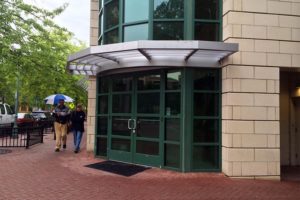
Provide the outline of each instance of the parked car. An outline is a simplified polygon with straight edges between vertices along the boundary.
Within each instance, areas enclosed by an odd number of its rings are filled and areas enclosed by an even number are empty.
[[[39,110],[38,111],[34,111],[33,110],[32,115],[38,122],[38,124],[43,125],[46,127],[44,128],[49,128],[53,126],[54,121],[54,117],[52,116],[51,112],[47,111]]]
[[[14,122],[15,116],[15,115],[10,106],[6,103],[4,103],[0,102],[0,125],[2,126],[7,125],[12,127]]]
[[[29,126],[33,126],[37,125],[37,123],[35,119],[34,118],[31,113],[18,113],[17,116],[17,123],[19,127]]]

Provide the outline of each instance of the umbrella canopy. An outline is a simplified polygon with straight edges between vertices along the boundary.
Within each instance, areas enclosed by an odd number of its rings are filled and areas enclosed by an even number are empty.
[[[53,94],[55,95],[51,95],[45,98],[44,100],[46,104],[52,104],[50,105],[58,104],[59,100],[63,99],[66,102],[73,102],[74,100],[70,97],[66,95],[62,94]]]

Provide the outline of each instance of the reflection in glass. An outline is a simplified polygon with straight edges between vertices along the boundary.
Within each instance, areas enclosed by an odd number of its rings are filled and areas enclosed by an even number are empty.
[[[150,75],[148,76],[139,77],[138,79],[138,90],[159,90],[160,88],[160,75]]]
[[[103,78],[101,77],[97,80],[99,80],[98,83],[99,93],[108,93],[108,80],[107,78]]]
[[[146,141],[141,141],[137,140],[136,143],[136,153],[146,154],[151,155],[159,155],[159,144],[158,142]]]
[[[113,0],[112,2],[107,4],[105,7],[105,13],[104,11],[105,17],[105,21],[106,19],[105,25],[105,29],[108,29],[114,26],[118,25],[119,21],[119,0]]]
[[[113,84],[112,88],[113,92],[117,92],[119,91],[121,92],[128,91],[132,90],[132,78],[114,78],[113,80]]]
[[[183,18],[184,14],[184,0],[154,0],[154,18],[157,19],[178,19]]]
[[[131,144],[129,139],[122,139],[116,138],[112,138],[111,141],[111,148],[112,150],[116,150],[130,152]]]
[[[106,33],[105,34],[105,38],[104,42],[105,44],[109,44],[118,43],[119,41],[118,28],[115,29]]]
[[[194,93],[194,115],[199,116],[216,116],[216,118],[219,114],[219,104],[218,99],[219,95],[218,94],[208,93]]]
[[[164,161],[165,166],[169,167],[178,168],[180,167],[180,150],[179,145],[169,144],[165,144],[165,163]]]
[[[166,108],[166,115],[168,116],[175,115],[179,115],[181,110],[181,96],[179,92],[174,92],[170,93],[166,93],[166,100],[165,104]]]
[[[99,156],[106,156],[107,154],[107,140],[106,136],[105,138],[100,137],[102,138],[98,137],[97,140],[97,149],[96,154]]]
[[[125,23],[138,21],[147,20],[148,20],[149,14],[149,1],[145,0],[125,0],[124,6],[125,10],[124,17],[124,21]]]
[[[180,137],[180,119],[166,119],[166,133],[165,140],[170,141],[179,141]]]
[[[112,96],[112,109],[113,113],[130,113],[131,111],[131,94],[116,94]]]
[[[212,143],[217,142],[219,141],[218,132],[218,120],[208,119],[195,119],[194,122],[193,140],[194,142],[205,143]]]
[[[195,169],[218,169],[219,167],[219,148],[215,146],[194,146],[193,149],[193,156],[192,160],[193,160],[192,168]]]
[[[181,72],[168,72],[167,75],[166,81],[167,81],[166,85],[166,89],[169,90],[179,90],[181,87]]]
[[[128,127],[128,122],[129,118],[127,117],[113,117],[112,120],[112,135],[126,136],[130,136],[131,135],[131,131]]]
[[[219,16],[219,0],[195,0],[195,18],[198,19],[213,19],[218,20]]]
[[[153,39],[156,40],[183,40],[183,22],[154,22],[153,29]]]
[[[218,70],[194,70],[194,90],[219,90],[219,75]]]
[[[137,109],[138,113],[144,113],[148,114],[155,113],[159,113],[160,99],[160,93],[158,92],[156,93],[146,93],[138,94],[137,97],[138,108]]]
[[[100,135],[107,135],[108,125],[108,121],[107,117],[98,117],[97,130],[98,130],[97,134]]]
[[[197,40],[215,41],[219,41],[219,24],[217,23],[197,23],[199,22],[195,23],[195,28],[194,39]]]
[[[137,137],[154,138],[158,138],[159,136],[159,130],[160,122],[159,118],[148,118],[142,117],[144,118],[138,118],[137,121]]]
[[[148,24],[142,24],[138,25],[126,26],[124,29],[124,42],[130,41],[143,40],[147,40],[148,38]]]
[[[108,95],[103,95],[105,96],[99,96],[98,101],[98,113],[100,114],[104,114],[108,113]]]

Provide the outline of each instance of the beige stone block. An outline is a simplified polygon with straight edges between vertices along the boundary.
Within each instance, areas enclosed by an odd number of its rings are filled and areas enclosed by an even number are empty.
[[[236,105],[234,106],[243,105],[250,106],[254,105],[254,97],[253,99],[254,95],[253,94],[243,93],[228,93],[227,96],[227,105]]]
[[[254,17],[254,21],[255,25],[272,26],[279,26],[279,17],[278,15],[262,14],[255,14]]]
[[[231,25],[226,25],[223,29],[223,39],[224,41],[233,36],[233,26]]]
[[[90,7],[92,12],[93,11],[98,11],[99,9],[99,3],[97,2],[91,2]]]
[[[92,18],[90,19],[94,19],[98,20],[99,18],[99,12],[97,11],[91,11],[90,17]]]
[[[96,122],[95,124],[96,118],[97,117],[91,116],[90,119],[90,125],[95,127],[95,126]]]
[[[98,37],[90,37],[90,46],[97,46],[98,44]]]
[[[233,10],[233,0],[225,0],[227,1],[223,1],[223,15],[227,13],[228,12]]]
[[[236,92],[240,92],[241,90],[241,79],[232,79],[232,91]]]
[[[241,64],[241,53],[239,52],[234,53],[231,57],[232,57],[232,63],[237,65]]]
[[[278,67],[255,67],[255,78],[258,79],[264,79],[268,80],[271,79],[275,80],[279,80],[279,72],[280,72]]]
[[[256,12],[267,12],[267,0],[242,0],[242,9],[243,11]]]
[[[229,148],[228,151],[228,161],[236,161],[240,162],[245,161],[254,161],[254,149],[243,149],[233,148]]]
[[[91,34],[92,37],[98,37],[98,30],[96,29],[92,29]]]
[[[232,176],[232,162],[229,162],[225,160],[222,160],[222,171],[225,175],[230,176]]]
[[[300,2],[298,3],[294,2],[296,3],[292,3],[292,15],[295,15],[300,16]]]
[[[222,67],[222,80],[228,79],[227,78],[227,67]]]
[[[272,148],[276,148],[276,135],[269,135],[267,136],[268,138],[268,143],[267,147]]]
[[[266,65],[267,63],[267,55],[266,53],[258,52],[241,52],[242,56],[242,64],[249,65]]]
[[[300,55],[292,55],[292,67],[300,67]]]
[[[300,41],[300,29],[293,28],[292,31],[292,40],[299,41]]]
[[[281,81],[277,80],[275,82],[275,93],[280,93],[280,82]]]
[[[228,24],[228,14],[227,14],[223,16],[223,21],[222,26],[224,30],[224,26],[225,28]]]
[[[225,121],[226,125],[226,133],[239,134],[250,134],[254,133],[254,122],[252,121],[240,121],[234,120],[236,121],[230,120],[223,120],[221,121]]]
[[[267,175],[268,173],[268,163],[266,162],[243,162],[242,165],[242,176],[258,176]]]
[[[292,55],[290,54],[271,53],[268,53],[267,56],[267,64],[270,66],[286,67],[290,67],[292,64]]]
[[[222,80],[222,90],[223,94],[225,92],[231,92],[232,90],[232,81],[233,83],[232,79],[224,79],[226,80]]]
[[[267,27],[267,39],[280,40],[291,40],[292,34],[291,28],[272,27]]]
[[[276,107],[276,114],[275,118],[276,120],[280,120],[280,111],[279,107]]]
[[[255,133],[258,134],[279,134],[280,132],[280,122],[278,121],[255,121]]]
[[[232,165],[232,172],[233,176],[241,176],[242,174],[242,163],[240,162],[233,162]]]
[[[241,107],[239,106],[233,106],[233,119],[241,119]]]
[[[265,92],[267,91],[267,87],[266,80],[262,80],[248,79],[242,79],[241,82],[241,92]]]
[[[259,176],[254,178],[257,180],[261,180],[272,181],[280,181],[281,179],[281,177],[279,176]]]
[[[222,119],[232,119],[232,114],[233,110],[232,112],[232,106],[222,106]]]
[[[300,54],[300,42],[293,42],[281,41],[280,44],[280,53],[298,54]],[[300,18],[299,19],[300,21]]]
[[[232,134],[223,134],[222,137],[222,146],[228,147],[232,147]]]
[[[231,38],[227,40],[227,42],[234,43],[238,43],[239,45],[239,51],[254,51],[254,40],[252,39],[239,39]]]
[[[275,93],[276,92],[275,87],[275,81],[273,80],[267,80],[267,92],[270,93]]]
[[[91,19],[90,22],[90,27],[98,28],[99,24],[98,20],[96,19]]]
[[[95,99],[96,97],[96,90],[89,90],[88,93],[88,99]]]
[[[279,52],[279,41],[267,40],[255,40],[255,51],[258,52],[275,52],[273,53]]]
[[[267,147],[268,144],[267,135],[263,135],[249,134],[246,134],[242,135],[242,147],[254,148],[260,148]]]
[[[228,23],[231,24],[244,24],[253,25],[254,23],[254,14],[250,13],[236,12],[229,12],[228,15]]]
[[[234,4],[233,7],[234,5],[234,10],[237,11],[241,11],[242,9],[242,0],[234,0]]]
[[[235,147],[242,147],[242,134],[232,134],[232,146]]]
[[[276,108],[274,107],[267,107],[267,120],[277,120],[276,117]]]
[[[238,107],[238,109],[235,108],[237,107],[233,107],[233,119],[250,120],[266,120],[267,118],[267,107],[258,107],[249,106],[245,107]],[[239,116],[239,118],[235,118],[235,117]]]
[[[271,175],[275,175],[279,176],[280,174],[280,162],[268,162],[268,174]]]
[[[276,147],[280,148],[280,135],[276,135],[275,138],[276,136]]]
[[[230,78],[253,78],[254,76],[254,67],[250,66],[236,66],[232,65],[227,67],[227,77]]]
[[[288,2],[278,1],[268,1],[268,11],[269,13],[284,14],[291,14],[292,10],[292,3]]]
[[[280,161],[280,150],[278,149],[255,149],[255,161],[272,162]]]
[[[254,97],[255,102],[255,106],[279,106],[279,95],[277,94],[255,94]]]
[[[232,37],[242,37],[242,25],[232,25]]]
[[[280,27],[296,28],[300,28],[300,23],[299,16],[286,16],[282,15],[280,16],[279,17],[279,21]]]
[[[249,38],[253,38],[266,39],[267,37],[267,27],[265,26],[258,26],[246,25],[242,25],[242,37]]]

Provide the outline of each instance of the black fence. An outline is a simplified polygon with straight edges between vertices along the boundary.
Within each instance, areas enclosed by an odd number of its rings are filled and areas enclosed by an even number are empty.
[[[14,127],[16,128],[9,126],[0,126],[0,147],[23,147],[28,148],[33,145],[40,143],[43,143],[43,134],[45,127],[40,125],[36,125],[38,126],[34,126]]]

